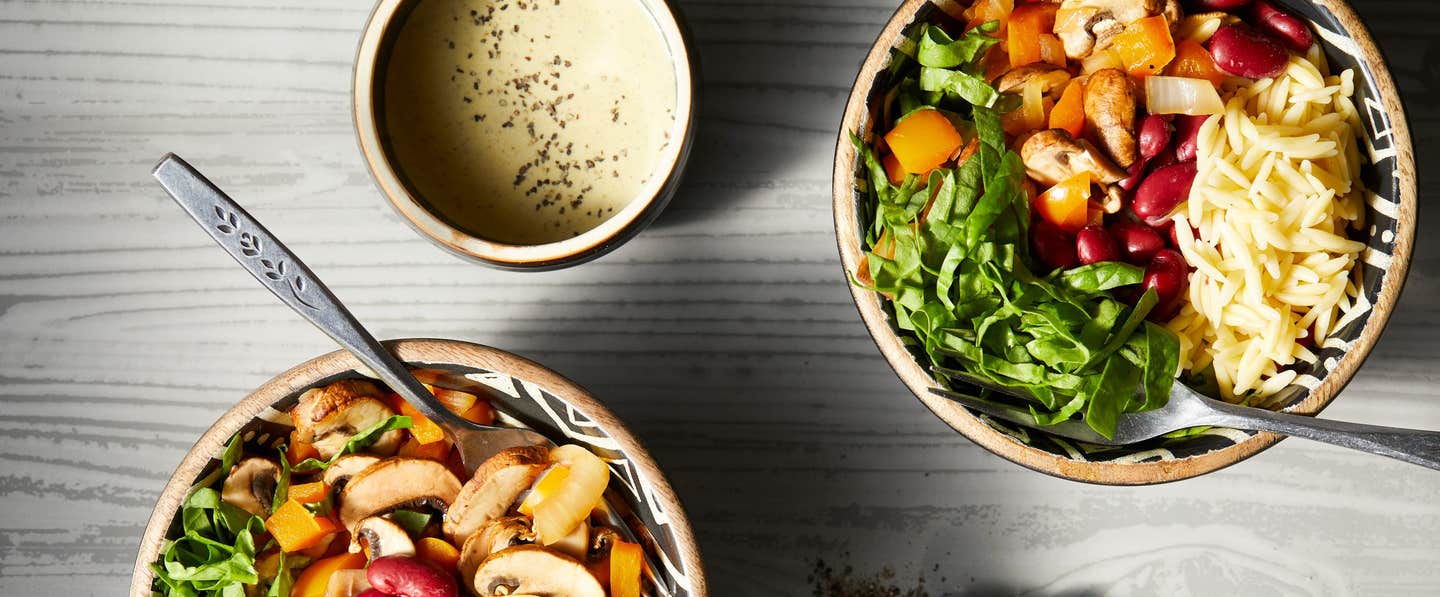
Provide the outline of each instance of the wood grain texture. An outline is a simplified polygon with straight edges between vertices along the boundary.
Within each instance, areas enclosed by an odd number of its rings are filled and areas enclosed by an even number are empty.
[[[1126,595],[1165,594],[1410,595],[1440,592],[1440,476],[1395,462],[1292,439],[1231,469],[1181,483],[1149,488],[1097,488],[1048,478],[989,455],[930,415],[892,375],[861,325],[842,279],[831,230],[829,176],[837,123],[860,60],[896,4],[887,0],[681,0],[701,56],[703,103],[692,167],[678,196],[654,226],[614,253],[574,270],[535,274],[489,271],[443,254],[400,222],[369,182],[351,130],[348,97],[351,58],[369,7],[357,2],[0,0],[0,595],[124,595],[142,527],[173,467],[219,414],[272,375],[333,348],[217,251],[148,177],[163,152],[176,151],[205,171],[300,254],[380,337],[448,336],[504,347],[559,370],[603,399],[649,447],[691,513],[715,595],[810,595],[816,560],[866,576],[893,569],[891,584],[941,594]],[[1440,361],[1440,248],[1426,238],[1425,210],[1406,292],[1373,354],[1326,417],[1440,429],[1436,366]],[[1405,96],[1423,174],[1437,170],[1440,121],[1440,7],[1423,0],[1358,1]],[[1421,178],[1421,205],[1440,200]]]

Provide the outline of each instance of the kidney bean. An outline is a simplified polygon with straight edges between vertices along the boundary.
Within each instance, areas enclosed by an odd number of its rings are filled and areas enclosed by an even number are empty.
[[[378,558],[369,564],[367,571],[367,579],[375,590],[397,597],[458,597],[458,587],[452,575],[423,560],[412,557],[395,555]]]
[[[1079,262],[1086,265],[1106,261],[1121,261],[1120,251],[1113,237],[1101,226],[1087,226],[1079,231],[1076,236],[1076,249]]]
[[[1242,23],[1236,23],[1223,26],[1213,35],[1209,42],[1209,49],[1216,63],[1221,69],[1230,74],[1255,79],[1277,76],[1283,71],[1289,58],[1289,52],[1283,44],[1270,35],[1253,29]]]
[[[1179,115],[1175,122],[1175,154],[1177,161],[1183,162],[1194,161],[1197,156],[1197,146],[1200,129],[1210,115]]]
[[[1181,203],[1187,200],[1196,174],[1196,166],[1194,162],[1182,162],[1155,169],[1142,181],[1135,191],[1131,206],[1136,215],[1152,226],[1162,223],[1169,218],[1170,212]]]
[[[1139,129],[1138,140],[1139,155],[1143,159],[1148,159],[1157,155],[1170,144],[1174,128],[1171,124],[1171,118],[1166,117],[1170,115],[1149,114],[1143,119]]]
[[[1140,290],[1154,289],[1159,300],[1156,311],[1151,313],[1167,320],[1174,312],[1169,310],[1177,306],[1186,284],[1189,272],[1187,263],[1179,252],[1172,249],[1162,249],[1156,253],[1147,266]]]
[[[1187,3],[1187,13],[1194,13],[1214,11],[1233,11],[1242,7],[1249,3],[1252,0],[1190,0]]]
[[[1116,183],[1122,189],[1127,192],[1133,191],[1142,179],[1147,167],[1149,163],[1149,159],[1141,156],[1127,168],[1127,176]]]
[[[1129,263],[1137,265],[1147,264],[1157,252],[1165,247],[1165,242],[1157,232],[1148,225],[1124,220],[1120,220],[1110,225],[1108,231],[1116,241],[1124,260]]]
[[[1313,44],[1313,35],[1304,21],[1292,13],[1275,5],[1268,0],[1255,0],[1250,8],[1251,20],[1259,29],[1276,37],[1291,49],[1297,52],[1304,52]]]
[[[1078,263],[1078,259],[1075,239],[1070,235],[1058,227],[1044,220],[1037,220],[1031,231],[1032,247],[1037,258],[1046,266],[1051,269],[1067,269],[1073,267]]]

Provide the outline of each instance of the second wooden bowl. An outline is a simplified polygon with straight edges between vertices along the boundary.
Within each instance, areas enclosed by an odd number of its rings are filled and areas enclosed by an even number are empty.
[[[1372,195],[1367,202],[1368,248],[1363,257],[1363,294],[1370,306],[1369,313],[1334,333],[1342,342],[1321,349],[1316,366],[1302,372],[1315,382],[1309,387],[1293,385],[1280,395],[1289,413],[1316,414],[1331,402],[1352,377],[1377,341],[1397,301],[1409,262],[1416,225],[1416,188],[1414,158],[1408,126],[1396,86],[1374,41],[1352,8],[1342,0],[1318,0],[1306,3],[1280,2],[1310,21],[1334,71],[1353,67],[1357,72],[1355,105],[1362,106],[1361,117],[1371,154],[1361,173]],[[851,285],[851,294],[872,337],[903,383],[940,419],[987,450],[1026,467],[1058,477],[1100,484],[1132,485],[1162,483],[1206,474],[1255,455],[1283,438],[1275,434],[1219,429],[1179,441],[1153,441],[1117,449],[1085,448],[1054,440],[1042,431],[1016,428],[982,417],[927,390],[937,385],[915,354],[904,345],[887,306],[876,293]],[[886,70],[907,29],[936,17],[937,7],[927,0],[906,0],[888,22],[863,63],[847,104],[837,144],[833,175],[833,207],[839,251],[847,280],[863,256],[864,231],[873,213],[856,181],[862,177],[849,133],[856,133],[868,142],[874,137],[872,112],[889,84],[885,79]]]

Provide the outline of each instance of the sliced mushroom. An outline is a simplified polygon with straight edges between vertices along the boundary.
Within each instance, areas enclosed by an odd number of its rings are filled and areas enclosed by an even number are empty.
[[[490,554],[513,546],[534,543],[536,538],[532,527],[530,518],[525,516],[511,516],[494,519],[487,524],[478,532],[471,535],[472,539],[478,540],[478,545],[482,546],[486,556]],[[470,544],[472,540],[467,540],[466,545]]]
[[[470,535],[461,548],[459,567],[463,578],[468,579],[472,578],[484,560],[494,553],[519,545],[533,544],[536,538],[529,518],[524,516],[513,516],[494,519],[477,532]]]
[[[368,550],[368,558],[371,562],[380,557],[395,555],[415,555],[415,544],[406,531],[393,521],[377,516],[371,516],[359,522],[353,533],[353,539],[348,549],[353,553],[361,552],[362,546]]]
[[[252,457],[243,460],[233,466],[222,487],[222,500],[255,516],[267,517],[270,512],[280,473],[279,465],[268,459]]]
[[[1064,0],[1056,13],[1054,32],[1061,39],[1067,56],[1077,60],[1108,47],[1115,36],[1122,32],[1129,23],[1151,15],[1162,14],[1166,11],[1167,0]]]
[[[1137,158],[1135,113],[1136,109],[1135,91],[1129,76],[1121,70],[1112,68],[1097,71],[1090,76],[1086,84],[1083,104],[1087,130],[1097,138],[1112,160],[1122,168],[1128,168]]]
[[[605,597],[605,592],[599,583],[580,561],[554,551],[532,545],[523,545],[506,549],[491,555],[478,567],[473,578],[472,586],[478,596],[510,596],[522,594],[540,597]]]
[[[360,521],[372,516],[388,513],[395,510],[428,507],[443,513],[449,509],[460,489],[460,482],[443,463],[425,459],[393,457],[378,462],[350,478],[339,498],[339,514],[341,523],[353,534]]]
[[[443,532],[454,544],[463,544],[469,536],[494,519],[504,515],[521,495],[530,488],[539,474],[548,466],[550,459],[548,450],[538,446],[524,446],[505,449],[485,461],[460,491],[444,521]]]
[[[372,587],[369,582],[366,570],[362,569],[353,569],[351,570],[338,570],[330,574],[326,587],[325,597],[357,597]]]
[[[1070,79],[1070,75],[1066,69],[1046,63],[1035,63],[1010,69],[994,81],[994,85],[997,91],[1002,93],[1013,92],[1019,92],[1028,81],[1035,80],[1041,81],[1041,92],[1050,95],[1057,95],[1063,90]]]
[[[380,457],[367,454],[349,454],[339,458],[325,470],[323,477],[324,483],[333,490],[341,490],[350,478],[372,465],[380,461]]]
[[[1101,205],[1102,211],[1107,214],[1112,214],[1117,213],[1124,207],[1125,191],[1117,184],[1111,184],[1105,187],[1104,199]]]
[[[1063,129],[1050,129],[1037,132],[1024,142],[1020,154],[1030,177],[1047,186],[1056,184],[1081,172],[1089,172],[1094,183],[1105,184],[1115,183],[1128,175],[1102,154],[1100,150],[1083,139],[1077,140]]]
[[[314,446],[323,460],[331,458],[357,433],[378,424],[396,413],[383,400],[384,394],[375,384],[362,380],[340,380],[324,388],[313,389],[304,393],[290,414],[297,431],[297,438]],[[385,433],[368,448],[369,452],[385,456],[392,455],[398,448],[404,436],[398,430]]]

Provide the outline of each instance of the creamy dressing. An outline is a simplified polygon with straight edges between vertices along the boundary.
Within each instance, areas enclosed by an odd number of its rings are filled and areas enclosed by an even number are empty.
[[[657,167],[674,119],[676,78],[663,36],[639,0],[421,0],[401,29],[389,58],[384,94],[384,121],[398,169],[428,206],[459,229],[486,239],[509,244],[538,244],[569,239],[600,225],[636,198]]]

